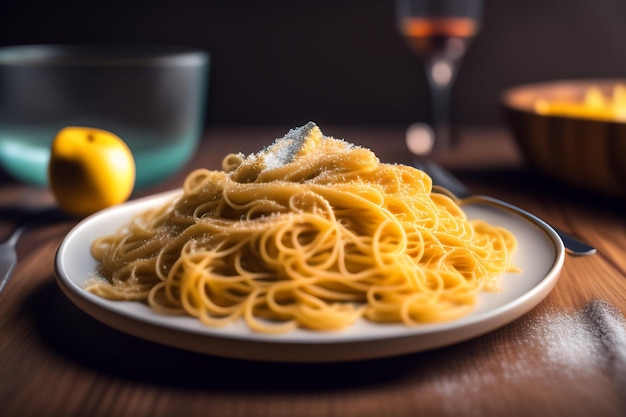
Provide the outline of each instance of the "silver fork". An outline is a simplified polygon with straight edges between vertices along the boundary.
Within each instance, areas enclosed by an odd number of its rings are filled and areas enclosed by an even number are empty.
[[[17,264],[18,259],[16,249],[16,245],[23,232],[33,225],[63,219],[69,217],[62,213],[57,207],[51,207],[29,211],[25,211],[19,218],[15,227],[8,238],[4,242],[0,243],[0,294],[10,279]]]
[[[14,229],[9,238],[0,244],[0,294],[11,277],[17,263],[16,244],[22,234],[28,226],[28,223],[23,223]]]
[[[551,227],[559,236],[563,242],[566,250],[570,255],[579,256],[593,255],[597,250],[588,244],[573,237],[565,232],[550,225],[536,216],[516,206],[501,200],[492,197],[474,194],[468,189],[456,178],[448,171],[432,160],[427,158],[415,158],[414,162],[414,166],[428,174],[433,181],[433,191],[442,193],[447,195],[458,202],[479,202],[501,207],[518,213],[528,218],[532,218]]]

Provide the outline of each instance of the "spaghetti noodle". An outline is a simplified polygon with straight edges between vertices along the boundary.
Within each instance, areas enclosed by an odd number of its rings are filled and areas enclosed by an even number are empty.
[[[223,171],[197,170],[187,175],[181,195],[163,206],[141,214],[115,233],[93,241],[92,254],[99,262],[99,273],[106,279],[91,283],[87,290],[114,300],[143,300],[159,313],[192,315],[208,326],[221,326],[243,319],[254,332],[283,333],[297,327],[315,330],[336,330],[348,327],[361,317],[370,321],[414,324],[454,319],[470,312],[480,291],[497,289],[500,274],[512,270],[511,255],[517,243],[509,231],[480,221],[468,221],[461,209],[449,198],[431,192],[431,179],[423,172],[407,166],[380,163],[372,151],[323,135],[314,123],[293,130],[263,150],[253,155],[233,154],[223,159]]]

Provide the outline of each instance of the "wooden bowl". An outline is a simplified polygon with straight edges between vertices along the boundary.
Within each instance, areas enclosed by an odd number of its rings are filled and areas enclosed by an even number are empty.
[[[585,94],[591,86],[597,87],[609,98],[615,84],[621,83],[626,85],[626,79],[591,79],[585,80],[556,81],[518,86],[505,91],[500,98],[512,133],[527,163],[532,167],[553,178],[575,187],[620,197],[626,197],[626,122],[610,121],[586,118],[578,116],[564,116],[539,114],[535,109],[535,103],[540,99],[581,103]]]

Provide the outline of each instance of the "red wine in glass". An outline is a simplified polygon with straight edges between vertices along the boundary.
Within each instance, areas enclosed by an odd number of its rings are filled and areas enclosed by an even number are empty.
[[[425,60],[443,56],[452,59],[458,59],[462,56],[477,31],[477,23],[473,18],[465,17],[409,17],[402,20],[402,32],[413,51]]]

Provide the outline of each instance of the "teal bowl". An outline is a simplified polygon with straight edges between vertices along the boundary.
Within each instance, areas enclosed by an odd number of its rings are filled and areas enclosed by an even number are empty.
[[[193,48],[170,46],[116,46],[29,45],[0,47],[0,166],[17,180],[40,186],[47,185],[47,168],[52,140],[61,129],[68,126],[82,126],[108,130],[120,137],[129,145],[136,162],[136,189],[145,188],[159,183],[177,172],[190,158],[196,149],[204,127],[210,58],[207,52]]]

